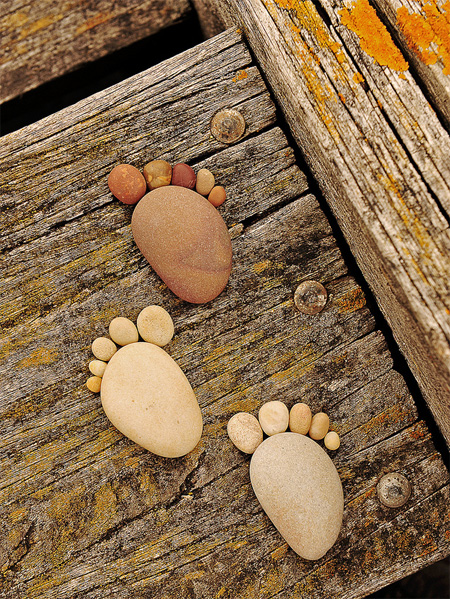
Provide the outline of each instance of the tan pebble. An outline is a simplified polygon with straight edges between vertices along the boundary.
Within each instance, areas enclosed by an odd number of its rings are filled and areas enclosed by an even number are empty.
[[[309,431],[309,435],[312,439],[316,440],[320,440],[324,438],[328,431],[329,427],[329,419],[328,415],[322,412],[319,412],[312,417],[311,423]]]
[[[297,403],[291,408],[289,418],[289,427],[291,431],[297,433],[305,435],[307,434],[310,428],[312,417],[311,409],[304,403]]]
[[[99,360],[92,360],[89,364],[89,369],[91,373],[95,376],[100,377],[102,377],[106,368],[107,364],[106,362]]]
[[[109,333],[113,341],[117,344],[121,346],[128,345],[126,344],[137,342],[139,338],[138,332],[136,327],[132,321],[127,318],[123,317],[115,317],[111,322],[109,326]]]
[[[115,197],[125,204],[135,204],[143,197],[147,190],[146,182],[142,174],[134,166],[126,164],[121,164],[114,167],[108,178],[108,186]]]
[[[86,381],[86,385],[87,387],[91,392],[98,393],[100,392],[102,380],[100,377],[96,376],[92,376]]]
[[[285,404],[280,401],[271,401],[266,403],[260,408],[258,416],[259,421],[262,428],[265,433],[270,436],[280,433],[285,432],[288,427],[289,421],[289,411]]]
[[[332,431],[330,431],[325,435],[324,442],[326,448],[330,450],[336,450],[339,448],[340,444],[340,440],[339,436],[336,432]]]
[[[204,196],[208,196],[215,184],[215,179],[213,174],[207,169],[200,169],[197,174],[196,187],[197,192]]]
[[[104,337],[100,337],[95,339],[91,346],[92,352],[97,359],[108,362],[117,350],[116,345],[108,338]]]
[[[142,339],[150,343],[163,347],[171,341],[174,333],[174,327],[172,319],[169,313],[163,308],[157,305],[153,305],[143,309],[140,313],[137,319],[137,326]]]
[[[256,417],[251,414],[245,412],[241,412],[234,415],[229,421],[227,427],[227,431],[230,438],[234,445],[241,451],[248,454],[252,454],[263,440],[263,431]]]
[[[170,164],[163,160],[153,160],[144,167],[144,176],[149,189],[152,190],[160,187],[169,185],[171,183],[172,175],[172,168]]]
[[[215,186],[211,191],[208,196],[208,200],[213,206],[218,207],[223,204],[226,198],[226,194],[225,189],[221,186]]]

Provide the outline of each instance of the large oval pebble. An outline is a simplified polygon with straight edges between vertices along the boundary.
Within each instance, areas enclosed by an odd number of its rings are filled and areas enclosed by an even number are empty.
[[[178,365],[164,350],[153,344],[142,342],[127,344],[117,351],[108,363],[102,379],[101,388],[101,399],[104,411],[111,422],[116,428],[130,439],[150,451],[160,456],[173,458],[185,455],[194,449],[200,439],[202,432],[202,416],[196,397],[188,380]]]
[[[172,291],[183,300],[193,303],[205,303],[217,297],[226,286],[231,270],[232,255],[231,242],[227,227],[218,211],[201,195],[189,189],[173,185],[156,189],[145,195],[134,210],[132,218],[132,232],[137,245],[152,267]]]
[[[329,550],[337,539],[342,524],[343,508],[343,490],[337,470],[326,452],[314,441],[303,435],[288,432],[269,437],[257,447],[250,464],[250,476],[252,487],[265,512],[291,548],[300,556],[309,560],[317,560]]]

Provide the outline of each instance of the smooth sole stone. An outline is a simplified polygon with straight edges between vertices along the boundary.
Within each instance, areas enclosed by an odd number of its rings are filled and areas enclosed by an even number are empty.
[[[338,473],[332,461],[326,453],[315,441],[301,434],[288,432],[269,437],[258,446],[252,457],[250,464],[250,480],[255,493],[265,512],[288,544],[303,559],[316,560],[322,557],[334,544],[339,534],[342,523],[344,501],[342,486]]]
[[[101,401],[107,417],[116,428],[130,439],[146,449],[162,457],[176,458],[187,454],[195,448],[201,437],[203,425],[201,411],[191,385],[178,365],[164,350],[153,344],[138,341],[120,348],[109,361],[102,379],[101,390]]]
[[[144,196],[134,210],[132,218],[132,232],[137,245],[152,267],[175,295],[188,302],[198,304],[210,301],[219,295],[226,285],[231,272],[232,258],[231,240],[226,224],[219,213],[208,200],[196,192],[183,187],[172,185],[153,190]]]

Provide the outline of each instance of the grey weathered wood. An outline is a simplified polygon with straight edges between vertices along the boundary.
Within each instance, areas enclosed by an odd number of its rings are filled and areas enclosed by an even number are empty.
[[[7,598],[124,598],[277,597],[360,597],[445,555],[450,551],[448,507],[449,477],[401,376],[392,369],[392,359],[359,286],[348,272],[329,225],[276,121],[274,106],[245,46],[233,31],[228,33],[4,139],[2,165],[7,193],[2,197],[4,254],[1,276],[0,404],[2,431],[0,442],[0,554],[2,594]],[[262,511],[250,487],[247,457],[234,448],[225,433],[229,416],[243,409],[256,414],[263,401],[280,398],[289,406],[302,399],[315,410],[325,409],[342,437],[342,448],[332,456],[343,481],[346,503],[343,530],[337,543],[321,561],[308,563],[292,553]],[[108,171],[120,160],[141,166],[149,159],[163,156],[172,162],[186,160],[197,169],[207,165],[227,188],[229,198],[220,210],[232,234],[234,268],[227,289],[211,303],[197,307],[178,300],[157,277],[135,247],[130,230],[131,209],[114,201],[105,184]],[[158,458],[129,441],[106,421],[99,400],[85,388],[91,340],[106,333],[110,319],[119,314],[135,319],[142,308],[152,302],[165,306],[175,319],[176,336],[166,349],[185,371],[197,394],[206,424],[202,440],[192,454],[177,460]],[[231,105],[244,112],[248,126],[245,138],[229,148],[218,143],[208,132],[209,117],[219,108]],[[377,502],[375,488],[380,477],[389,469],[401,471],[413,482],[413,496],[403,508],[388,511]],[[322,281],[330,296],[324,311],[313,317],[295,311],[292,291],[308,277]]]
[[[361,49],[358,37],[341,23],[345,2],[322,0],[320,13],[312,2],[208,0],[225,25],[237,24],[243,29],[285,115],[290,128],[342,229],[367,281],[370,285],[402,351],[419,383],[430,408],[448,443],[450,439],[450,296],[448,281],[450,276],[450,138],[409,70],[405,72],[381,65]],[[323,10],[327,16],[327,22],[322,18]]]
[[[133,0],[117,3],[95,0],[76,0],[66,4],[53,0],[47,0],[36,3],[19,0],[13,3],[3,1],[0,13],[0,36],[2,40],[2,63],[0,67],[1,92],[0,101],[9,100],[54,78],[71,71],[85,63],[101,57],[154,33],[187,17],[191,10],[188,0],[146,0],[140,3]]]

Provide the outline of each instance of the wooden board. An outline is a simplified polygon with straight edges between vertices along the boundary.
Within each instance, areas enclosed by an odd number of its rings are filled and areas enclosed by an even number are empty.
[[[145,0],[141,3],[134,0],[112,3],[101,0],[74,0],[64,3],[54,0],[31,3],[24,0],[19,0],[13,3],[3,2],[0,11],[0,33],[3,57],[0,63],[1,94],[0,101],[4,102],[95,59],[104,56],[186,18],[191,9],[188,0]]]
[[[1,169],[5,192],[2,198],[1,336],[0,553],[2,595],[6,598],[168,598],[361,597],[450,553],[449,476],[401,376],[392,369],[392,358],[357,283],[348,271],[330,228],[281,129],[277,125],[275,107],[242,39],[233,30],[3,139]],[[249,481],[249,458],[233,447],[226,434],[227,420],[241,409],[255,414],[265,400],[281,399],[289,406],[302,399],[315,411],[326,410],[343,441],[333,458],[343,482],[345,502],[344,527],[335,546],[318,562],[303,561],[289,549],[257,503]],[[211,169],[229,196],[221,211],[231,233],[235,265],[227,288],[215,301],[199,307],[177,300],[154,273],[134,245],[130,229],[131,208],[114,201],[106,186],[107,173],[121,160],[140,166],[157,156]],[[92,339],[106,333],[110,319],[121,314],[135,320],[142,307],[156,302],[173,315],[177,334],[167,348],[194,386],[206,424],[201,442],[189,456],[174,460],[158,458],[129,441],[108,423],[97,397],[85,388]],[[222,107],[237,107],[246,118],[246,134],[236,145],[225,146],[210,136],[210,117]],[[394,510],[383,507],[376,497],[376,484],[387,471],[401,471],[413,484],[412,496],[405,506]],[[330,296],[323,313],[305,317],[294,309],[293,294],[299,282],[311,278],[323,282]]]
[[[285,115],[292,133],[334,213],[354,255],[376,298],[446,440],[450,445],[450,294],[448,282],[450,277],[450,137],[422,90],[422,84],[367,1],[322,0],[318,3],[292,0],[201,0],[201,6],[211,5],[225,27],[237,23],[243,30]],[[443,95],[443,102],[449,104],[450,95]]]

